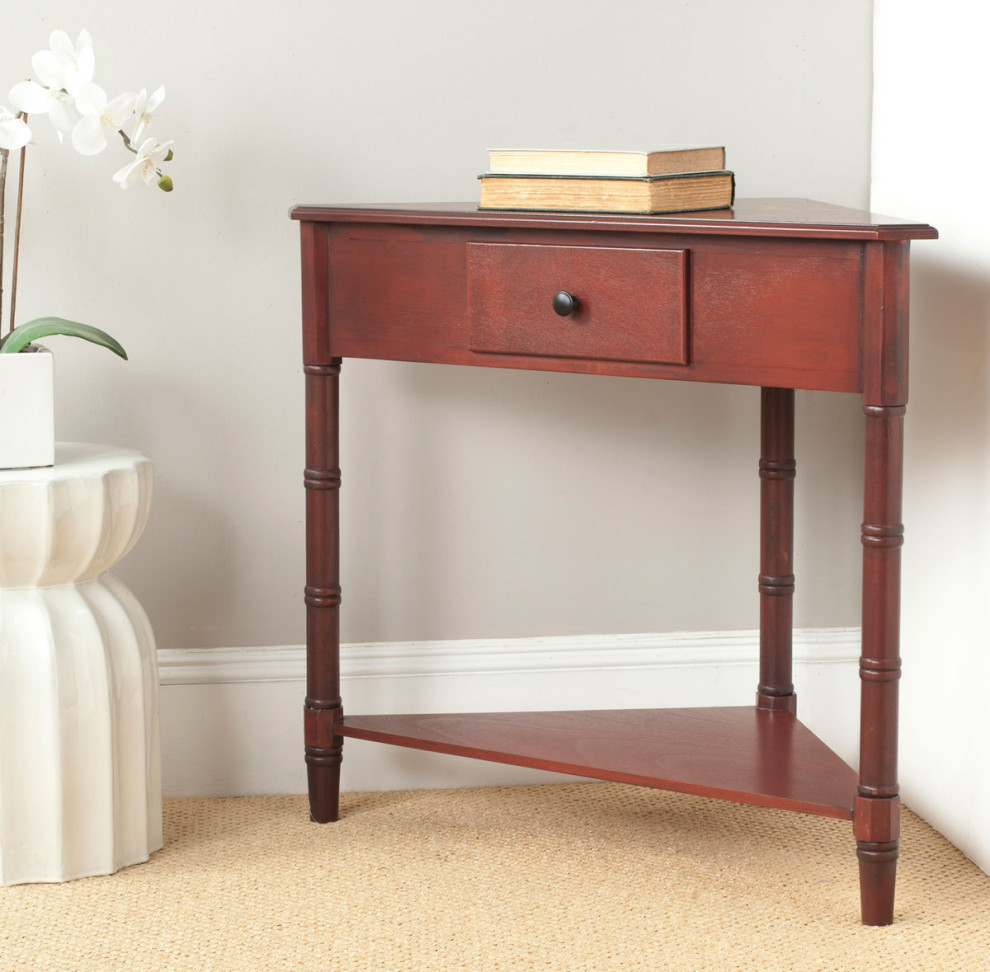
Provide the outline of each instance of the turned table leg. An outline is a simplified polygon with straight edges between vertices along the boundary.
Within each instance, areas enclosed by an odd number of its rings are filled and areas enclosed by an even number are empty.
[[[904,405],[874,406],[863,406],[866,415],[864,517],[862,529],[863,559],[863,622],[862,629],[860,778],[854,813],[854,830],[858,848],[863,922],[872,926],[892,923],[899,830],[899,805],[897,775],[897,740],[899,656],[900,566],[904,530],[901,521]]]
[[[338,392],[340,360],[336,359],[329,365],[305,365],[307,409],[305,474],[307,566],[305,601],[307,608],[307,693],[305,701],[305,756],[307,767],[312,820],[323,823],[338,819],[339,787],[343,739],[333,731],[342,716],[339,671],[339,608],[341,597],[339,582],[339,449]]]
[[[757,694],[757,708],[795,712],[796,702],[792,680],[792,607],[794,587],[793,562],[793,491],[796,468],[794,453],[794,389],[763,387],[761,391],[761,456],[759,466],[761,485],[760,630],[760,678]]]

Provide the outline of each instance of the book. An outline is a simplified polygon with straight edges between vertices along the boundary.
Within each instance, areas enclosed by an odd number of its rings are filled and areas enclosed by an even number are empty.
[[[480,209],[523,210],[546,210],[592,212],[665,213],[719,209],[731,207],[734,196],[734,173],[721,171],[650,176],[587,176],[488,174],[481,175]]]
[[[701,146],[671,146],[666,148],[648,151],[552,150],[503,149],[489,149],[489,172],[499,174],[558,175],[607,175],[640,176],[725,170],[725,147]]]

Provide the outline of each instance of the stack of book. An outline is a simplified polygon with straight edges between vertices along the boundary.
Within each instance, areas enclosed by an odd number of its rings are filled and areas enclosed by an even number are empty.
[[[695,147],[691,146],[642,152],[624,151],[521,150],[491,149],[489,171],[481,176],[481,209],[516,210],[547,210],[587,212],[669,213],[730,208],[734,197],[734,173],[725,169],[725,147]]]

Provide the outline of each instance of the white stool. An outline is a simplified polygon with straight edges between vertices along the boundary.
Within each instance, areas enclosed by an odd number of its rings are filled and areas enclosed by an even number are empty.
[[[107,571],[135,545],[148,519],[153,479],[152,464],[138,452],[90,444],[58,443],[53,467],[0,471],[0,884],[64,880],[114,872],[122,867],[147,860],[162,844],[158,679],[154,637],[146,615],[134,596]]]

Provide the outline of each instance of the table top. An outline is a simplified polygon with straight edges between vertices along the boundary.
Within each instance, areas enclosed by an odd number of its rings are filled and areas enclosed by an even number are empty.
[[[732,208],[694,213],[654,214],[536,212],[480,210],[474,202],[337,205],[298,205],[289,213],[293,219],[310,222],[343,222],[464,225],[548,229],[613,230],[737,236],[768,236],[798,238],[879,240],[888,241],[938,238],[937,230],[924,223],[801,198],[743,198],[736,200]]]

